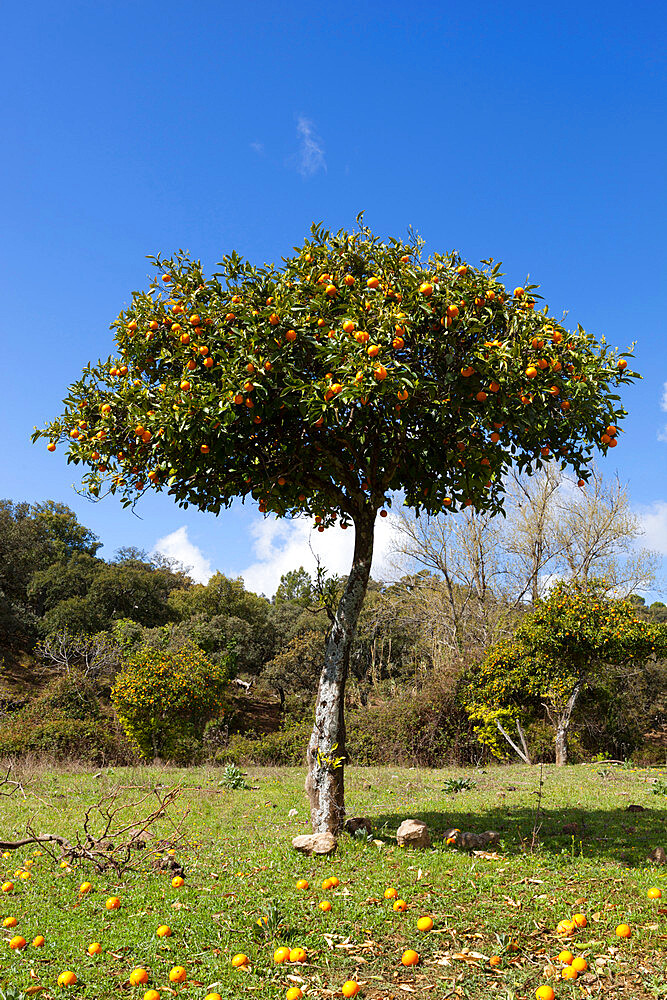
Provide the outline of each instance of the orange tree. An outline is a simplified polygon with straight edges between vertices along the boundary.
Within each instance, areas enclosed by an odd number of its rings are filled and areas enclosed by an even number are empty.
[[[499,513],[503,504],[503,474],[511,467],[534,468],[554,459],[584,480],[592,449],[615,447],[622,410],[615,389],[632,378],[626,359],[579,328],[569,332],[540,305],[534,284],[507,292],[498,265],[471,266],[453,252],[424,258],[421,239],[380,241],[359,219],[356,231],[331,233],[320,226],[279,266],[255,267],[232,252],[210,278],[187,255],[151,258],[158,273],[146,291],[136,292],[114,324],[117,355],[89,366],[69,390],[63,414],[33,436],[65,444],[69,461],[84,466],[83,489],[96,498],[110,491],[129,506],[148,488],[169,493],[179,504],[217,513],[236,498],[257,500],[260,511],[280,517],[311,516],[321,531],[337,522],[355,532],[353,562],[328,637],[308,755],[307,786],[315,830],[336,830],[343,818],[344,690],[350,647],[369,578],[376,515],[397,491],[415,513],[454,512],[467,505]]]
[[[472,672],[472,679],[464,696],[469,716],[480,723],[477,729],[478,738],[498,755],[502,755],[499,732],[507,739],[501,722],[518,720],[526,712],[543,706],[555,730],[555,755],[557,764],[566,765],[568,753],[567,736],[572,714],[580,693],[606,670],[638,669],[654,656],[664,656],[667,651],[667,626],[648,622],[637,617],[636,606],[629,602],[609,599],[605,582],[593,580],[585,583],[559,584],[523,618],[513,638],[494,644]]]

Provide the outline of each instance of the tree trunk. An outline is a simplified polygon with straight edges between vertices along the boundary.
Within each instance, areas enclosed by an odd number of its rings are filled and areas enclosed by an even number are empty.
[[[556,725],[555,748],[555,761],[557,766],[563,766],[567,765],[568,759],[568,749],[567,734],[573,709],[582,686],[581,682],[578,682],[573,689],[571,694],[562,712],[557,716]]]
[[[337,833],[344,825],[344,782],[345,744],[344,693],[348,670],[350,650],[368,584],[373,551],[375,510],[367,509],[355,517],[355,542],[353,564],[332,625],[325,653],[325,660],[319,683],[315,712],[315,722],[307,753],[308,774],[306,780],[306,789],[310,802],[312,831]]]

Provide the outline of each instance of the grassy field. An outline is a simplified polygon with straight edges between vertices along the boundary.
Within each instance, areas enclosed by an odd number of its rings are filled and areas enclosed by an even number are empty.
[[[226,790],[220,769],[110,769],[99,772],[36,770],[27,774],[23,792],[0,798],[0,840],[20,835],[28,820],[36,830],[73,836],[88,806],[118,788],[129,820],[140,818],[131,803],[156,787],[181,786],[173,817],[183,814],[184,841],[175,853],[185,872],[185,885],[172,888],[172,873],[157,871],[137,851],[138,870],[122,875],[100,874],[83,861],[69,870],[31,845],[0,858],[1,881],[13,881],[14,891],[0,895],[0,921],[14,916],[18,925],[1,931],[0,986],[7,997],[67,995],[100,999],[122,996],[140,999],[149,988],[198,1000],[214,990],[227,999],[245,993],[261,1000],[284,997],[288,988],[298,985],[307,997],[338,997],[344,980],[357,979],[361,998],[530,998],[545,980],[545,969],[565,947],[587,959],[590,968],[574,982],[551,979],[557,997],[667,998],[667,869],[646,861],[649,850],[667,844],[667,803],[665,771],[599,765],[545,768],[537,844],[531,852],[541,769],[512,767],[462,772],[385,768],[347,769],[347,814],[369,816],[380,845],[343,835],[332,858],[308,859],[291,850],[291,837],[310,830],[301,769],[254,769],[248,776],[252,789]],[[500,830],[502,845],[487,857],[470,855],[445,844],[442,833],[451,826],[473,831]],[[406,851],[395,846],[395,831],[405,816],[426,820],[434,841],[430,850]],[[282,944],[307,949],[307,964],[274,964],[273,951]],[[557,921],[584,912],[588,924],[568,940],[555,936]],[[394,886],[407,904],[406,912],[395,912],[383,892]],[[148,984],[131,987],[127,977],[136,966],[148,970]],[[447,793],[447,779],[469,777],[475,787]],[[419,965],[405,969],[400,957],[408,947],[419,952]],[[77,984],[60,990],[56,979],[66,969],[76,973]],[[188,977],[182,985],[169,983],[169,971],[183,965]],[[249,967],[232,969],[231,958],[239,952],[248,955]],[[621,941],[614,930],[622,921],[631,925],[632,937]],[[23,950],[10,950],[8,941],[19,934],[29,942]],[[420,933],[417,918],[430,914],[434,929]],[[104,904],[111,895],[120,897],[120,909],[108,911]],[[171,926],[172,936],[160,939],[155,933],[161,923]],[[87,946],[97,940],[103,948],[97,957],[88,956]],[[647,899],[648,888],[662,887],[662,900]],[[339,886],[323,891],[322,880],[337,876]],[[158,834],[172,838],[170,823],[162,820]],[[93,891],[80,896],[79,887],[89,879]],[[31,945],[36,934],[45,936],[43,948]],[[296,890],[298,878],[309,881],[308,890]],[[324,898],[332,903],[329,913],[318,908]],[[626,811],[629,804],[644,806],[644,811]],[[15,873],[29,869],[30,879]]]

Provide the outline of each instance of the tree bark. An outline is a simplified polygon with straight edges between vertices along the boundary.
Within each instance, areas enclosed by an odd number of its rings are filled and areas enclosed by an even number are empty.
[[[368,585],[373,551],[375,509],[365,509],[355,517],[355,542],[353,564],[337,609],[327,643],[324,666],[320,677],[315,712],[315,721],[307,753],[308,774],[306,780],[306,791],[309,798],[313,831],[336,833],[343,827],[345,815],[344,798],[344,766],[346,758],[345,745],[344,695],[349,663],[350,649]]]
[[[567,734],[573,709],[582,686],[581,682],[578,682],[573,689],[571,694],[563,710],[557,717],[556,725],[555,748],[555,761],[557,766],[563,766],[567,765],[568,759],[568,749]]]

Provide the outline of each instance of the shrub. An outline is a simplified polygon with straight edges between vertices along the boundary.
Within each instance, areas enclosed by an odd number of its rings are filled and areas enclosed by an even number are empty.
[[[306,750],[312,729],[312,722],[297,724],[276,732],[269,733],[259,737],[236,735],[231,736],[227,747],[214,753],[214,763],[222,765],[231,764],[242,765],[253,764],[265,766],[299,766],[304,763]]]
[[[126,661],[112,688],[112,700],[120,722],[131,745],[145,758],[160,757],[182,763],[186,755],[201,752],[201,743],[206,723],[222,712],[224,705],[223,697],[229,674],[228,663],[213,664],[197,646],[187,642],[177,648],[139,650]]]
[[[111,720],[98,720],[90,721],[60,718],[44,720],[30,716],[24,711],[14,716],[0,727],[0,756],[14,757],[30,753],[59,759],[75,759],[99,765],[118,764],[129,764],[133,758],[132,751]]]

